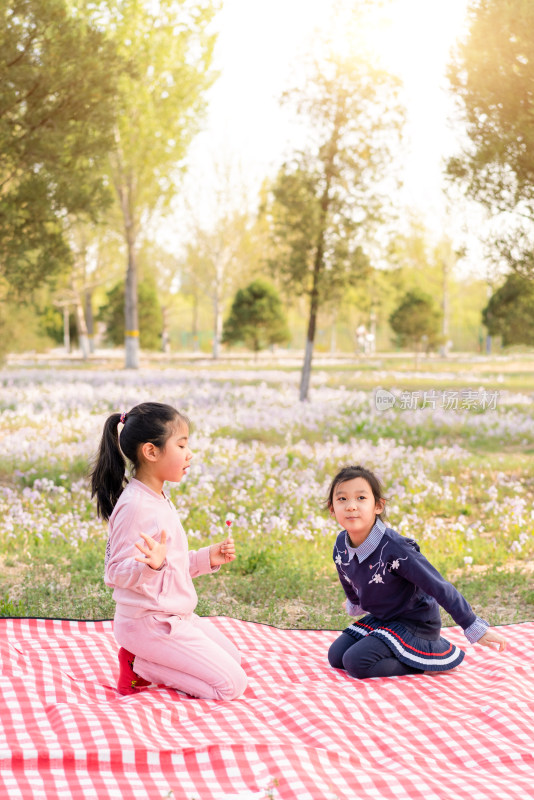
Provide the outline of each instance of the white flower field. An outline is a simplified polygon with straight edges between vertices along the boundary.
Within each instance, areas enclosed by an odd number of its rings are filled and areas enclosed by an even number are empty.
[[[4,567],[0,596],[4,615],[111,617],[113,604],[101,578],[106,532],[91,502],[87,476],[106,416],[148,399],[171,403],[191,418],[192,467],[183,483],[169,488],[193,547],[224,537],[226,517],[231,514],[239,558],[219,576],[199,579],[200,611],[310,627],[342,627],[341,596],[331,558],[336,526],[323,507],[329,480],[341,465],[362,463],[380,474],[386,489],[388,523],[400,532],[418,539],[424,553],[448,577],[469,583],[492,574],[494,589],[503,575],[517,587],[518,620],[533,613],[534,597],[525,580],[534,552],[534,481],[531,470],[534,436],[531,392],[507,387],[506,380],[469,391],[448,365],[446,372],[415,373],[409,370],[377,373],[359,380],[357,373],[319,370],[314,374],[310,402],[298,402],[298,371],[266,368],[228,369],[201,368],[145,369],[132,372],[90,369],[4,369],[0,374],[0,555]],[[396,401],[393,407],[377,410],[376,385],[386,386]]]

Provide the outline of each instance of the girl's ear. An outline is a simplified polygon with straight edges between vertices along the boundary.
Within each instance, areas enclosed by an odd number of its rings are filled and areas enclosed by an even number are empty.
[[[376,513],[379,514],[383,512],[385,508],[386,502],[384,498],[380,498],[380,500],[376,502],[375,509]]]
[[[148,461],[156,461],[158,456],[159,450],[154,444],[150,442],[145,442],[141,447],[141,456]]]

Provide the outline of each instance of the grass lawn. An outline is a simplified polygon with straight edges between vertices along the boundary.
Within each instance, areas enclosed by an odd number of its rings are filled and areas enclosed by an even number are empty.
[[[239,558],[215,575],[196,579],[200,615],[222,614],[286,627],[342,629],[348,622],[340,607],[343,596],[332,561],[332,546],[338,529],[322,508],[330,477],[345,463],[363,463],[381,475],[386,488],[389,525],[418,540],[424,554],[462,591],[479,615],[498,625],[534,619],[534,427],[533,423],[534,357],[522,357],[428,360],[415,367],[412,359],[392,359],[315,369],[310,402],[298,403],[298,369],[277,366],[144,368],[138,374],[92,368],[17,369],[7,367],[0,371],[0,615],[100,619],[113,617],[113,600],[102,579],[106,528],[98,519],[89,495],[87,473],[106,415],[147,399],[169,402],[184,410],[192,420],[193,466],[185,481],[170,490],[193,549],[224,537],[226,514],[232,513]],[[396,405],[382,412],[376,407],[377,388],[391,393]],[[444,625],[454,624],[444,613]]]

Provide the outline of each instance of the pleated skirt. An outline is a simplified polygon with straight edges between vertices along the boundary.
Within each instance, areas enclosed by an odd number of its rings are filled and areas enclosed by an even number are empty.
[[[408,627],[399,621],[387,621],[381,620],[371,615],[367,615],[347,627],[343,632],[353,637],[357,641],[364,637],[369,635],[378,637],[387,645],[399,661],[415,668],[426,671],[444,671],[452,669],[459,665],[465,656],[465,652],[441,636],[433,640],[419,637],[410,631]]]

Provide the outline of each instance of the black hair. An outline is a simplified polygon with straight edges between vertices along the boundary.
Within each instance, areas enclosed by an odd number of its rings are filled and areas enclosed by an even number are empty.
[[[168,439],[179,424],[189,428],[189,419],[170,405],[153,402],[145,402],[134,407],[125,414],[115,413],[110,415],[105,422],[98,452],[91,475],[91,496],[97,498],[97,514],[105,520],[108,520],[127,482],[125,456],[132,464],[135,472],[139,465],[139,446],[148,442],[163,450]],[[118,426],[122,421],[123,427],[119,435]]]
[[[330,511],[333,507],[334,492],[338,484],[360,477],[367,481],[372,491],[376,503],[385,499],[381,482],[375,474],[370,470],[360,465],[352,465],[341,468],[332,481],[329,488],[327,498],[325,502],[325,508]],[[385,517],[385,512],[383,511],[377,515],[383,521]]]

